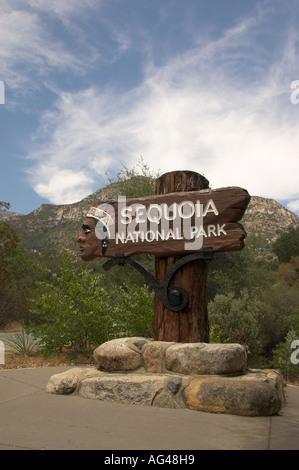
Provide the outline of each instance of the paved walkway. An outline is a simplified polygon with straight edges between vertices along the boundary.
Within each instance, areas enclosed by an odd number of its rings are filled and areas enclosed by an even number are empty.
[[[5,370],[0,370],[0,450],[27,449],[37,449],[52,450],[56,449],[109,450],[238,450],[299,450],[299,387],[287,386],[287,403],[280,415],[272,417],[244,417],[206,413],[188,410],[177,410],[118,404],[86,399],[76,396],[54,395],[44,392],[50,375],[71,369],[71,367]]]

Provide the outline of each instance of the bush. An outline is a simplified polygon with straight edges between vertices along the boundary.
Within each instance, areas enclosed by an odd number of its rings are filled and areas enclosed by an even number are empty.
[[[295,257],[299,256],[299,227],[290,226],[274,243],[272,247],[273,251],[278,257],[280,263],[288,263],[292,257]]]
[[[146,285],[140,287],[132,285],[125,284],[117,289],[117,295],[116,300],[117,304],[116,308],[117,312],[117,322],[118,336],[140,336],[149,338],[154,336],[154,295]]]
[[[0,328],[4,327],[8,323],[18,319],[19,303],[18,292],[15,287],[15,282],[13,273],[10,267],[10,259],[14,249],[16,248],[20,240],[20,238],[7,222],[0,222],[0,287],[1,285],[0,294]],[[6,203],[0,202],[0,207]]]
[[[292,342],[299,339],[299,334],[292,328],[288,333],[284,342],[282,342],[276,346],[276,347],[273,351],[273,358],[272,367],[279,370],[284,377],[286,381],[293,381],[299,378],[299,364],[294,364],[291,360],[291,356],[294,351],[291,347]]]
[[[212,337],[217,338],[217,342],[228,343],[237,343],[248,346],[251,353],[252,357],[256,357],[260,353],[262,346],[262,338],[261,321],[265,307],[264,303],[250,296],[247,290],[243,290],[238,298],[231,292],[226,295],[216,295],[213,301],[209,302],[208,309],[209,317],[213,333]]]
[[[46,354],[60,352],[64,349],[86,350],[90,345],[97,345],[110,339],[113,328],[113,308],[109,302],[110,298],[105,286],[104,276],[82,268],[69,250],[62,250],[63,265],[60,271],[60,276],[52,274],[52,283],[46,282],[39,282],[40,294],[36,293],[35,298],[31,299],[32,307],[29,329],[35,337],[40,338]]]
[[[91,347],[96,347],[100,344],[116,337],[131,336],[153,336],[153,295],[146,286],[122,285],[107,285],[107,276],[85,268],[75,259],[72,251],[63,249],[62,252],[63,264],[58,275],[54,273],[50,282],[38,282],[39,290],[31,300],[32,306],[30,323],[27,330],[42,341],[45,355],[60,352],[66,349],[70,349],[80,352],[90,352]]]

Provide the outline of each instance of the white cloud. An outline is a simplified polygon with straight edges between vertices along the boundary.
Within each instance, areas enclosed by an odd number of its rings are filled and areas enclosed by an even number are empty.
[[[38,183],[34,186],[34,190],[42,197],[49,199],[54,204],[62,204],[62,200],[64,204],[72,203],[75,201],[81,200],[90,190],[90,184],[92,181],[83,171],[79,172],[74,172],[68,169],[64,170],[59,169],[56,174],[55,171],[49,171],[49,168],[44,167],[43,172],[42,179],[45,183]]]
[[[68,93],[62,93],[54,111],[44,113],[41,124],[34,137],[35,150],[27,156],[34,164],[27,172],[33,187],[39,196],[44,197],[56,204],[74,202],[91,193],[91,186],[96,176],[105,174],[107,168],[112,166],[121,150],[119,140],[114,136],[119,126],[116,122],[114,128],[111,123],[112,117],[118,110],[112,111],[108,94],[103,96],[96,96],[91,89],[74,94]]]
[[[78,51],[72,52],[57,36],[47,23],[46,17],[42,16],[42,13],[53,13],[60,19],[68,20],[72,14],[78,13],[80,9],[94,5],[93,0],[62,2],[31,1],[27,4],[18,0],[13,0],[9,3],[5,0],[0,0],[0,45],[1,77],[5,82],[8,88],[24,95],[39,87],[41,83],[46,82],[47,75],[54,71],[58,72],[70,70],[74,73],[83,71],[89,59],[94,58],[95,52],[92,44],[86,54],[88,58],[79,56]]]
[[[298,214],[299,210],[299,199],[292,201],[291,202],[287,204],[287,208],[291,211],[293,212],[297,212]]]
[[[29,0],[29,4],[32,8],[41,10],[41,11],[53,14],[63,20],[71,15],[81,14],[87,8],[94,7],[97,3],[101,3],[100,0],[69,0],[66,2],[59,0],[51,0],[50,2],[47,0]]]
[[[34,187],[39,194],[56,203],[65,203],[72,193],[77,201],[79,193],[90,194],[89,184],[84,185],[84,177],[89,183],[110,168],[119,168],[121,162],[131,166],[141,154],[153,168],[165,171],[177,169],[191,169],[205,174],[214,188],[229,185],[243,186],[252,194],[286,200],[299,198],[298,177],[298,110],[290,101],[290,84],[294,77],[295,65],[298,61],[295,45],[298,35],[291,28],[284,48],[272,54],[259,44],[256,34],[257,28],[262,28],[265,18],[260,10],[259,17],[244,19],[214,41],[199,41],[200,46],[175,57],[159,68],[148,62],[143,82],[137,88],[120,94],[117,90],[92,87],[79,93],[61,93],[53,111],[45,113],[39,133],[44,130],[48,137],[36,142],[36,149],[29,155],[34,161]],[[46,160],[55,169],[56,177],[48,179],[50,174],[43,172],[43,164]],[[57,191],[58,181],[61,190]]]
[[[131,165],[141,154],[155,168],[164,171],[176,169],[191,169],[204,173],[214,187],[233,185],[245,186],[252,194],[285,199],[298,197],[298,164],[297,153],[299,138],[296,128],[292,125],[284,126],[274,122],[271,113],[261,117],[259,108],[247,110],[251,97],[246,94],[240,96],[233,106],[231,102],[225,103],[230,95],[230,89],[226,90],[223,101],[216,100],[213,92],[207,90],[169,87],[159,80],[154,88],[151,76],[151,85],[145,83],[143,90],[136,90],[123,98],[108,91],[101,94],[92,89],[80,94],[69,94],[58,102],[57,113],[46,115],[44,125],[49,130],[50,122],[53,127],[50,141],[40,147],[33,157],[39,162],[53,162],[56,166],[56,171],[64,174],[65,169],[84,170],[93,181],[97,175],[103,175],[108,168],[116,168],[122,162]],[[57,201],[57,191],[51,193],[53,186],[50,180],[47,198]],[[39,194],[45,196],[44,187],[48,184],[46,179],[43,184],[43,192],[39,191],[40,185],[35,188]],[[62,184],[70,185],[66,178]],[[91,191],[88,187],[86,195]]]

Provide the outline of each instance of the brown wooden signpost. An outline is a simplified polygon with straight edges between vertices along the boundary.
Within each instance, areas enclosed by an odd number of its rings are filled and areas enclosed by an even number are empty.
[[[107,270],[114,265],[129,264],[139,270],[155,291],[155,340],[181,342],[209,342],[209,331],[207,311],[207,283],[208,261],[218,257],[226,261],[220,253],[243,249],[246,234],[239,221],[242,217],[250,200],[248,192],[240,187],[231,187],[211,190],[207,179],[198,173],[187,171],[176,171],[162,175],[156,182],[156,195],[137,199],[128,199],[122,198],[113,204],[100,204],[91,209],[87,215],[83,227],[88,227],[85,232],[93,231],[92,225],[96,219],[95,235],[90,237],[88,248],[92,246],[93,239],[95,247],[94,254],[83,254],[87,252],[84,236],[78,238],[83,259],[87,260],[103,256],[110,258],[102,267]],[[137,262],[131,256],[140,253],[149,253],[155,255],[155,279]]]
[[[166,194],[170,192],[176,192],[183,196],[185,191],[192,191],[194,195],[199,192],[202,201],[213,201],[213,208],[209,205],[204,218],[204,237],[202,251],[206,245],[216,251],[226,251],[239,250],[243,248],[246,234],[243,228],[237,221],[241,219],[250,199],[247,191],[239,188],[227,188],[214,191],[209,190],[209,182],[202,176],[193,172],[172,172],[164,175],[157,180],[156,187],[157,194]],[[209,327],[207,307],[207,285],[208,261],[201,259],[196,259],[181,267],[173,277],[172,282],[183,288],[189,293],[188,304],[179,312],[172,312],[155,296],[155,340],[182,342],[209,342]],[[155,264],[156,281],[159,285],[169,269],[179,260],[175,257],[156,257]]]

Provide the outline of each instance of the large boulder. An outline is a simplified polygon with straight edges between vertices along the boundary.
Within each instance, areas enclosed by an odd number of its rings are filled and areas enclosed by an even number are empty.
[[[129,375],[111,374],[104,377],[95,377],[85,380],[80,384],[79,391],[79,397],[116,402],[130,404],[139,404],[151,406],[155,397],[164,387],[167,381],[167,377],[152,376],[154,375],[147,376],[135,374]]]
[[[269,416],[277,414],[284,404],[284,396],[280,378],[275,372],[269,373],[260,371],[249,373],[245,375],[236,377],[219,377],[221,376],[194,378],[190,383],[188,387],[184,390],[184,396],[187,408],[199,411],[249,416]]]
[[[199,411],[250,416],[268,416],[277,414],[284,404],[284,381],[275,371],[247,370],[247,352],[245,347],[238,344],[176,343],[149,340],[138,337],[111,340],[98,347],[93,353],[99,368],[74,368],[60,374],[53,375],[49,380],[46,392],[60,394],[78,393],[81,397],[130,404],[139,404],[167,408],[185,408]]]
[[[75,392],[80,382],[91,377],[98,376],[102,373],[94,368],[82,368],[76,367],[64,372],[52,375],[49,380],[47,384],[46,390],[48,393],[59,394],[70,394]]]
[[[142,349],[142,354],[143,362],[146,372],[157,373],[162,373],[165,369],[165,352],[171,345],[176,344],[171,342],[156,341],[152,341],[145,344]]]
[[[165,353],[166,365],[166,369],[170,371],[186,375],[224,374],[226,375],[235,374],[239,374],[246,370],[247,364],[247,356],[246,347],[236,344],[179,343],[168,347]]]
[[[99,366],[99,369],[105,371],[128,371],[138,369],[141,365],[141,350],[143,345],[148,341],[143,338],[137,337],[133,337],[131,338],[120,338],[109,341],[99,346],[94,352],[93,356]]]
[[[76,392],[83,398],[137,405],[143,405],[167,408],[184,408],[203,412],[222,413],[247,416],[269,416],[277,414],[284,404],[284,396],[283,383],[280,376],[273,371],[249,371],[244,375],[229,377],[210,375],[193,377],[189,375],[185,376],[170,374],[128,373],[123,374],[106,372],[101,372],[95,369],[81,368],[75,368],[60,374],[56,374],[49,379],[47,392],[58,394],[68,394]]]

